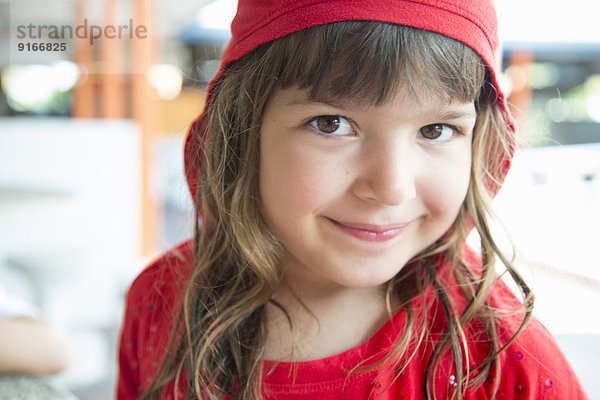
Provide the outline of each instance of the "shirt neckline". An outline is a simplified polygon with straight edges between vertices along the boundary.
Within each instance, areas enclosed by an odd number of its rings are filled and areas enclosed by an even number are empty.
[[[338,354],[318,359],[303,361],[283,361],[267,360],[263,361],[264,380],[266,384],[289,384],[291,380],[296,384],[301,384],[331,381],[341,379],[347,379],[349,372],[361,362],[367,360],[365,366],[379,361],[385,357],[391,347],[397,340],[405,324],[406,313],[404,309],[400,309],[389,319],[365,342]]]

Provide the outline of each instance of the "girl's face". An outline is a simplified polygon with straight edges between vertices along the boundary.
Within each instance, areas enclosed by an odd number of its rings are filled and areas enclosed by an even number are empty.
[[[400,89],[394,99],[379,106],[368,106],[343,99],[309,100],[307,91],[291,88],[275,92],[266,106],[261,127],[259,187],[261,209],[267,223],[284,246],[283,265],[288,281],[312,286],[375,287],[387,282],[411,259],[442,236],[452,226],[466,195],[470,176],[472,132],[476,117],[474,103],[448,102],[430,95],[416,98],[408,91]]]

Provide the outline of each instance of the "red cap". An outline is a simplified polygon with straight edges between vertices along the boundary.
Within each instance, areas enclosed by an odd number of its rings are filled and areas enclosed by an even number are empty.
[[[497,18],[493,0],[298,0],[239,0],[237,13],[231,25],[232,37],[222,57],[220,69],[209,85],[208,97],[213,84],[221,74],[227,64],[244,56],[259,45],[303,29],[332,22],[355,20],[366,20],[392,23],[419,28],[439,33],[464,43],[475,51],[485,62],[490,72],[491,81],[497,91],[497,101],[514,131],[514,127],[507,105],[505,97],[498,83],[496,69],[496,53],[498,49]],[[191,125],[186,141],[185,158],[186,177],[194,196],[200,167],[198,158],[194,156],[194,144],[200,143],[205,121],[205,111]],[[508,172],[510,160],[505,161],[504,175]]]

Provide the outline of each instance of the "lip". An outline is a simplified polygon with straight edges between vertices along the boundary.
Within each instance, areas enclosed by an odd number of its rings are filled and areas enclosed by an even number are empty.
[[[333,224],[343,231],[361,240],[371,242],[385,242],[393,239],[403,233],[410,223],[405,223],[385,225],[378,225],[362,223],[357,223],[333,220],[334,219],[329,219]]]

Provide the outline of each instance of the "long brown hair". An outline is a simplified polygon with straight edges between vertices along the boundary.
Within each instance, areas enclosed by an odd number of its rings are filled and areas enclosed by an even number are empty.
[[[397,296],[406,304],[429,287],[434,287],[444,308],[449,328],[434,350],[427,368],[427,397],[434,398],[434,378],[441,355],[450,350],[454,359],[457,381],[454,397],[460,398],[468,387],[481,384],[487,377],[503,346],[496,334],[493,311],[487,306],[486,299],[496,278],[494,263],[497,256],[522,289],[527,302],[527,311],[521,329],[529,317],[532,300],[529,290],[492,238],[488,224],[490,192],[503,180],[505,163],[511,156],[512,132],[497,104],[493,87],[486,78],[486,68],[480,57],[464,44],[432,32],[387,23],[354,21],[332,23],[300,31],[260,46],[244,57],[228,65],[212,89],[207,110],[206,140],[197,151],[202,167],[196,198],[197,219],[195,264],[169,350],[153,382],[142,398],[156,398],[168,383],[186,378],[188,398],[217,399],[227,395],[235,399],[260,399],[262,391],[262,358],[265,334],[265,309],[282,279],[279,258],[282,246],[262,218],[257,201],[260,129],[263,109],[275,89],[295,86],[308,90],[311,97],[326,95],[357,99],[376,105],[385,102],[401,87],[411,90],[422,89],[440,96],[465,102],[475,101],[478,115],[474,133],[471,180],[466,200],[450,232],[413,260],[403,271],[415,271],[413,290],[406,290],[402,272],[388,284],[388,297]],[[489,356],[471,370],[463,350],[466,346],[463,326],[473,318],[481,320],[492,345]],[[395,361],[399,372],[407,365],[409,343],[422,341],[427,335],[427,325],[416,323],[418,319],[410,316],[404,334],[388,358]],[[459,314],[437,273],[436,261],[441,254],[450,265],[452,274],[461,286],[468,305]],[[472,271],[461,260],[461,250],[472,226],[480,233],[483,258],[483,271]]]

